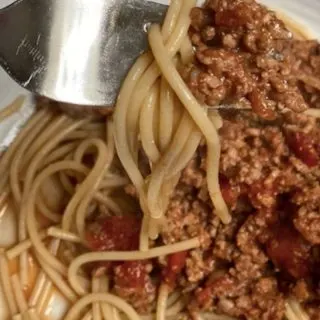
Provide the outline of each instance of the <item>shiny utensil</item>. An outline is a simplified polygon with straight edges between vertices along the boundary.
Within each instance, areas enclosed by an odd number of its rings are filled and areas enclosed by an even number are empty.
[[[0,63],[11,77],[23,87],[35,93],[60,101],[82,105],[113,106],[121,84],[129,68],[137,57],[147,48],[147,39],[146,30],[149,23],[162,22],[167,6],[144,0],[20,0],[5,8],[0,11]]]

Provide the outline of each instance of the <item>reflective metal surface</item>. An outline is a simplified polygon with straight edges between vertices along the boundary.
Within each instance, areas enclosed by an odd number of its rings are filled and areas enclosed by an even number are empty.
[[[24,0],[16,2],[7,8],[0,10],[0,63],[14,80],[29,90],[56,100],[77,104],[113,106],[121,83],[130,66],[137,57],[147,47],[146,25],[151,22],[161,22],[167,7],[163,5],[141,0]]]

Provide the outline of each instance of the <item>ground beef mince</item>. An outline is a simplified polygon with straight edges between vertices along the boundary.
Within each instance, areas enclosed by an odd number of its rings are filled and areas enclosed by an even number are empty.
[[[221,186],[224,195],[230,194],[231,190],[237,190],[235,200],[230,207],[229,197],[225,199],[233,213],[233,222],[229,225],[219,227],[213,248],[213,255],[217,265],[226,267],[224,278],[237,285],[246,288],[247,302],[251,301],[251,308],[245,310],[237,306],[237,299],[244,296],[239,292],[239,297],[227,296],[232,303],[232,308],[228,314],[235,316],[243,316],[247,319],[282,319],[284,312],[283,299],[287,296],[298,296],[300,301],[316,315],[315,309],[320,315],[319,268],[320,167],[318,162],[310,163],[308,152],[303,148],[312,149],[319,156],[319,150],[314,142],[301,144],[301,139],[288,139],[288,132],[299,134],[309,141],[317,141],[320,131],[320,123],[316,118],[288,111],[279,123],[261,123],[254,114],[242,111],[230,114],[224,113],[224,124],[220,131],[222,151],[220,166]],[[266,278],[271,279],[277,286],[272,302],[273,310],[257,306],[252,299],[254,287],[259,280]],[[204,303],[196,299],[192,308],[214,309],[223,313],[227,311],[218,303],[222,296],[217,296],[212,285],[205,284],[201,290],[210,296]],[[233,292],[225,285],[226,292]],[[286,289],[282,290],[284,281]],[[269,315],[263,312],[274,312]]]
[[[290,135],[298,133],[313,141],[320,133],[320,121],[313,117],[288,111],[277,122],[261,122],[255,113],[244,111],[223,112],[223,126],[219,132],[221,141],[220,182],[223,196],[233,215],[232,222],[227,225],[220,224],[214,217],[206,185],[205,172],[206,146],[202,145],[183,173],[167,212],[167,226],[162,233],[162,238],[165,243],[172,243],[191,238],[198,234],[203,240],[202,248],[188,252],[185,265],[175,285],[189,296],[191,301],[188,307],[191,315],[200,311],[213,311],[242,319],[263,319],[282,320],[285,314],[285,302],[287,298],[294,297],[301,303],[310,315],[311,319],[316,319],[320,312],[319,256],[320,178],[320,163],[310,164],[307,152],[301,152],[308,143],[300,144],[302,139],[292,139]],[[310,143],[319,157],[320,152],[315,143]]]
[[[191,14],[190,38],[195,48],[196,62],[183,69],[182,74],[195,96],[202,102],[210,106],[223,105],[235,105],[240,108],[250,108],[265,120],[275,120],[283,110],[292,110],[296,112],[302,112],[310,106],[319,107],[318,95],[320,88],[319,74],[320,70],[319,44],[315,41],[299,41],[293,39],[293,34],[287,30],[283,22],[277,18],[275,14],[253,0],[209,0],[203,8],[194,8]]]
[[[177,187],[171,199],[169,207],[166,214],[167,220],[166,226],[163,230],[161,234],[162,241],[166,244],[170,244],[185,240],[199,236],[201,240],[202,245],[200,249],[192,250],[187,254],[185,272],[179,280],[187,286],[197,284],[207,276],[214,270],[215,262],[211,254],[211,250],[212,240],[215,238],[219,224],[219,219],[212,214],[212,205],[209,200],[209,196],[203,196],[208,193],[205,172],[201,167],[201,155],[199,151],[184,171]]]
[[[142,314],[146,314],[151,313],[155,305],[156,297],[156,286],[153,282],[150,276],[152,269],[152,263],[143,261],[128,261],[120,264],[114,268],[114,289],[115,293],[127,301],[138,311]]]
[[[298,81],[298,86],[309,106],[313,108],[320,108],[320,99],[319,97],[320,83],[319,79],[320,75],[320,46],[318,41],[312,40],[302,41],[304,40],[297,40],[293,41],[279,41],[277,44],[277,50],[283,53],[291,63],[294,75]]]
[[[221,107],[220,114],[224,123],[219,131],[221,146],[219,174],[220,189],[232,216],[231,224],[223,225],[214,213],[214,208],[208,192],[206,172],[207,149],[203,140],[193,158],[184,170],[170,200],[159,238],[150,242],[149,246],[167,245],[198,237],[201,243],[199,248],[149,260],[111,263],[104,266],[110,278],[110,289],[135,307],[142,314],[153,312],[160,284],[167,284],[172,293],[175,289],[183,295],[182,301],[187,302],[183,312],[187,311],[186,318],[197,319],[198,312],[213,312],[245,320],[281,320],[285,318],[287,300],[295,298],[313,320],[320,320],[320,92],[320,47],[316,41],[295,40],[285,26],[273,13],[252,0],[207,0],[203,8],[194,8],[191,13],[190,37],[195,49],[195,61],[181,70],[182,76],[199,101],[208,105]],[[138,249],[141,220],[132,218],[130,214],[124,217],[111,217],[107,214],[88,227],[87,242],[91,249],[96,251],[105,250],[129,251]],[[146,177],[151,173],[146,155],[141,153],[141,166]],[[125,189],[126,194],[137,200],[138,194],[134,186],[128,185]],[[239,109],[222,108],[228,104]]]
[[[199,311],[211,311],[242,319],[260,319],[281,320],[285,317],[286,299],[293,297],[300,302],[312,320],[318,320],[320,315],[320,121],[307,110],[320,108],[320,47],[317,41],[296,40],[274,13],[252,0],[208,0],[203,8],[194,8],[191,13],[190,37],[195,49],[195,61],[181,70],[181,74],[199,101],[210,106],[220,106],[224,126],[219,131],[221,143],[220,176],[220,187],[224,198],[232,213],[232,222],[226,226],[212,220],[212,206],[209,199],[205,176],[206,147],[202,145],[184,172],[170,204],[167,214],[169,228],[161,236],[168,243],[190,238],[197,234],[205,239],[203,248],[189,252],[186,264],[176,285],[188,294],[191,302],[188,307],[191,316]],[[230,105],[239,109],[231,111],[224,107]]]

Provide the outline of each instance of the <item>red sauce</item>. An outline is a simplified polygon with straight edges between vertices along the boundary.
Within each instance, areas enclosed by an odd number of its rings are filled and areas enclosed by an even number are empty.
[[[277,227],[278,228],[274,227],[272,231],[272,236],[267,244],[267,251],[268,255],[276,266],[281,270],[289,274],[293,277],[298,279],[303,278],[309,276],[310,270],[310,252],[311,248],[310,246],[299,233],[295,230],[293,226],[286,224],[284,224]]]
[[[228,179],[228,178],[223,175],[220,174],[219,179],[220,187],[223,199],[229,207],[233,207],[237,202],[240,192],[240,190],[236,190],[240,188],[232,187]]]
[[[135,217],[127,216],[122,216],[120,217],[114,216],[101,219],[94,223],[87,231],[86,237],[89,246],[92,250],[97,251],[131,251],[139,249],[139,236],[141,225],[141,221]]]
[[[286,135],[288,145],[292,151],[296,156],[297,157],[307,165],[311,167],[317,166],[319,162],[319,155],[317,152],[316,145],[314,141],[313,142],[313,138],[302,132],[291,132]]]
[[[168,256],[167,261],[167,265],[165,269],[163,271],[163,278],[165,282],[171,286],[174,286],[178,275],[182,271],[186,264],[186,261],[188,253],[189,252],[185,251],[183,252],[179,252]]]

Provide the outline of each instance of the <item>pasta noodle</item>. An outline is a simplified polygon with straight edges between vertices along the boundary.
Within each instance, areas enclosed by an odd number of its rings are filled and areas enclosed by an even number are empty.
[[[165,320],[166,313],[166,309],[169,292],[169,289],[167,285],[164,284],[160,286],[158,298],[157,305],[157,310],[156,319],[159,320]]]
[[[118,310],[115,308],[106,303],[101,303],[101,311],[104,318],[104,319],[113,320],[114,317],[116,319],[114,320],[121,319],[119,317]],[[101,276],[100,279],[100,285],[99,292],[103,293],[107,293],[109,290],[109,279],[105,276]]]
[[[29,317],[30,320],[40,320],[40,319],[39,315],[38,315],[36,310],[34,309],[29,309],[27,313]]]
[[[155,25],[151,27],[149,34],[150,45],[156,59],[164,75],[171,86],[184,104],[194,121],[202,131],[207,140],[208,152],[208,166],[207,170],[209,191],[217,213],[223,222],[228,223],[231,219],[226,205],[222,197],[218,180],[219,156],[220,145],[217,131],[213,125],[205,115],[198,103],[191,93],[171,62],[163,45],[159,27]]]
[[[311,108],[307,110],[306,109],[305,114],[316,118],[320,118],[320,110],[318,109],[313,109]]]
[[[93,320],[102,320],[101,310],[100,307],[100,303],[98,302],[94,302],[92,308]],[[100,289],[100,279],[97,277],[93,277],[92,280],[92,293],[99,293]]]
[[[45,271],[41,271],[37,278],[36,283],[33,289],[30,297],[28,302],[29,306],[33,307],[37,306],[37,304],[40,298],[41,295],[43,297],[41,298],[46,298],[47,294],[50,289],[51,285],[51,281],[47,278],[45,273],[43,272]],[[57,255],[60,242],[58,241],[60,240],[54,239],[56,240],[52,240],[49,248],[50,252],[54,255]],[[38,310],[41,310],[41,307],[38,307]],[[43,289],[46,288],[46,290]]]
[[[8,265],[6,257],[3,254],[0,258],[0,272],[2,287],[5,294],[10,312],[12,317],[18,312],[18,309],[14,295],[11,283],[10,281],[10,277]]]
[[[0,122],[11,116],[17,112],[19,111],[22,106],[25,99],[24,96],[19,96],[9,105],[5,108],[1,110],[0,111]]]
[[[159,256],[164,256],[172,254],[176,252],[186,251],[200,246],[199,238],[194,238],[196,239],[187,240],[183,242],[165,246],[153,248],[148,251],[139,251],[117,252],[113,251],[100,253],[101,252],[93,253],[88,253],[80,256],[73,260],[69,268],[68,275],[69,281],[75,291],[80,295],[85,293],[84,289],[81,286],[78,282],[76,278],[78,268],[82,265],[88,263],[96,261],[119,261],[142,260],[150,259],[155,258]]]
[[[293,320],[297,319],[302,320],[309,320],[309,319],[308,315],[304,312],[298,302],[294,299],[290,299],[287,303],[287,315],[289,320]]]
[[[24,295],[20,282],[20,281],[17,274],[16,274],[11,277],[11,279],[12,287],[14,288],[14,292],[16,300],[20,313],[24,313],[27,311],[28,307],[27,302]]]
[[[110,304],[116,307],[126,314],[129,319],[132,320],[140,320],[139,316],[133,308],[121,299],[119,297],[109,294],[101,293],[97,293],[95,294],[89,294],[82,298],[76,303],[74,305],[69,311],[65,317],[65,320],[71,320],[76,319],[77,316],[81,311],[84,307],[93,302],[105,302]]]

